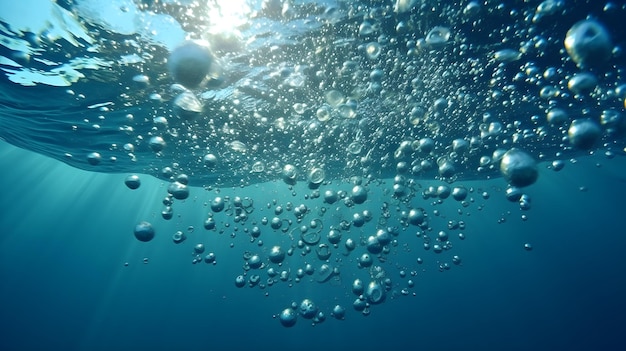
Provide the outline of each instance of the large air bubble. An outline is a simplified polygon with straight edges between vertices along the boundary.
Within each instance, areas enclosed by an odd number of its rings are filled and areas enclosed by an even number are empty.
[[[197,88],[207,77],[211,69],[214,59],[209,48],[208,43],[200,41],[186,41],[180,46],[173,50],[168,60],[168,68],[174,80],[189,89]]]
[[[605,27],[600,22],[593,20],[585,20],[575,23],[568,31],[564,43],[566,49],[569,55],[576,64],[582,67],[591,66],[598,66],[604,63],[611,57],[613,46],[610,35]]]
[[[600,137],[602,133],[600,126],[594,121],[590,119],[577,119],[572,122],[568,130],[568,135],[570,143],[575,146],[582,149],[587,149],[591,148]]]
[[[134,232],[135,237],[140,241],[145,242],[151,241],[154,237],[155,235],[155,231],[153,227],[149,222],[143,221],[136,225]]]
[[[533,157],[520,149],[512,148],[503,155],[500,166],[501,173],[510,185],[518,187],[524,187],[532,184],[538,179],[538,169],[535,161]]]

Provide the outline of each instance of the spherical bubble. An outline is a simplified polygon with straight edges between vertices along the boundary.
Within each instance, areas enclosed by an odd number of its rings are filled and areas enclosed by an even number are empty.
[[[236,287],[242,288],[241,287],[245,286],[246,282],[246,280],[244,276],[242,275],[240,275],[235,278],[235,283]]]
[[[125,184],[128,188],[133,190],[139,188],[141,184],[141,182],[139,176],[134,174],[126,177],[125,182]]]
[[[364,187],[359,185],[355,185],[352,190],[351,194],[351,198],[354,203],[357,204],[361,204],[367,200],[367,191]]]
[[[377,304],[382,303],[385,299],[386,295],[384,287],[380,283],[376,281],[371,281],[368,285],[365,291],[365,295],[368,301],[373,304]]]
[[[158,116],[153,118],[153,123],[156,128],[162,130],[166,129],[168,125],[168,120],[163,116]],[[128,150],[126,151],[133,152],[134,150],[134,146],[131,144],[133,150]]]
[[[100,153],[96,152],[92,152],[87,155],[87,160],[90,165],[97,165],[101,162],[102,158]]]
[[[407,219],[410,224],[415,225],[420,225],[423,223],[424,219],[424,215],[422,210],[420,209],[411,209],[408,214],[408,215]]]
[[[369,267],[373,264],[373,260],[370,254],[364,253],[359,257],[358,262],[361,267],[365,267],[365,268]],[[382,247],[380,250],[382,251]]]
[[[284,181],[288,184],[295,184],[297,177],[297,171],[296,167],[290,164],[287,164],[283,167],[282,172],[282,177]]]
[[[261,267],[263,262],[262,261],[260,256],[255,254],[248,259],[248,266],[249,264],[250,268],[257,269]]]
[[[317,306],[312,300],[308,299],[305,299],[300,303],[299,308],[299,312],[302,317],[308,319],[315,317],[318,311],[318,307]]]
[[[154,136],[150,138],[149,143],[150,148],[155,152],[157,152],[161,151],[165,148],[166,144],[164,139],[162,137],[158,136]]]
[[[296,270],[296,274],[297,278],[301,278],[304,277],[305,273],[303,269],[301,268],[300,268]]]
[[[357,279],[354,280],[352,284],[352,291],[356,296],[361,295],[364,291],[365,286],[363,281],[362,280],[357,278]]]
[[[408,172],[409,170],[409,165],[407,162],[403,161],[399,162],[398,162],[396,166],[396,172],[399,174],[404,174]]]
[[[327,237],[329,243],[334,244],[336,244],[335,245],[339,243],[341,239],[341,233],[339,230],[331,229],[328,234]]]
[[[444,242],[448,240],[448,234],[444,231],[439,231],[437,235],[437,240],[440,242]]]
[[[532,156],[521,150],[520,149],[512,148],[503,155],[500,166],[501,173],[504,177],[512,186],[523,187],[533,184],[538,179],[538,169],[535,161]]]
[[[456,173],[456,168],[453,161],[446,159],[442,159],[438,164],[438,170],[440,175],[445,178],[449,178],[453,177]]]
[[[419,140],[418,149],[421,152],[425,153],[429,153],[433,151],[435,144],[434,140],[430,138],[423,138]]]
[[[135,226],[134,233],[135,237],[140,241],[145,242],[147,242],[153,239],[155,235],[155,231],[153,227],[149,222],[143,221],[141,222]]]
[[[182,184],[187,185],[188,185],[189,181],[189,179],[188,175],[184,174],[180,174],[176,177],[176,181]]]
[[[190,89],[196,88],[205,80],[211,69],[211,66],[214,60],[207,43],[200,41],[186,41],[180,46],[173,50],[168,59],[168,67],[173,79],[177,82]]]
[[[270,226],[275,230],[277,230],[281,228],[283,221],[278,217],[274,217],[271,219]]]
[[[382,246],[389,244],[391,241],[391,235],[388,231],[383,229],[379,229],[376,234],[376,239],[380,245],[384,245]]]
[[[467,196],[468,192],[466,188],[461,186],[457,186],[459,187],[455,187],[452,192],[452,197],[457,201],[464,201]]]
[[[203,158],[203,161],[206,166],[211,168],[216,166],[217,162],[217,158],[214,154],[208,153],[210,154],[206,154]]]
[[[378,240],[376,236],[372,235],[368,237],[366,241],[366,246],[369,253],[376,254],[382,252],[383,246]]]
[[[566,49],[569,55],[576,64],[580,66],[597,66],[607,61],[611,56],[613,45],[609,34],[605,27],[600,22],[593,20],[583,20],[573,25],[567,32],[564,43]]]
[[[524,245],[524,249],[528,251],[531,251],[533,247],[532,246],[530,243],[525,243]]]
[[[584,149],[588,149],[592,147],[595,142],[599,139],[602,133],[600,126],[594,121],[590,119],[583,119],[573,120],[568,130],[568,137],[571,144],[579,148]]]
[[[400,198],[403,197],[408,194],[408,190],[406,186],[403,184],[395,183],[392,188],[394,197]]]
[[[333,309],[332,313],[333,317],[339,320],[343,320],[345,317],[345,312],[346,312],[345,308],[340,305],[336,305]]]
[[[462,154],[468,151],[470,146],[470,142],[464,139],[454,139],[452,145],[453,151],[457,153],[458,154]]]
[[[214,263],[216,259],[215,253],[211,252],[204,257],[205,264],[206,263]]]
[[[568,120],[568,115],[566,111],[560,108],[551,108],[546,115],[548,123],[552,124],[553,125],[560,125],[564,123]]]
[[[164,167],[163,169],[162,167],[161,173],[162,177],[166,178],[170,178],[173,177],[174,172],[172,168],[170,167]]]
[[[279,319],[281,323],[284,327],[290,327],[294,326],[297,320],[297,313],[291,308],[286,308],[280,313],[279,318]]]
[[[360,214],[362,213],[354,213],[352,222],[355,227],[361,227],[363,226],[365,222],[365,218]]]
[[[284,260],[285,256],[285,251],[279,246],[274,246],[270,251],[269,256],[269,260],[273,263],[280,263]]]
[[[221,197],[215,197],[211,202],[210,206],[213,212],[220,212],[224,209],[225,205],[225,202],[223,198]]]
[[[189,191],[188,186],[177,181],[174,182],[170,183],[167,190],[169,194],[170,194],[175,198],[181,200],[186,199],[189,195]]]
[[[363,298],[358,298],[353,302],[353,306],[356,311],[364,311],[367,306],[367,301]]]
[[[445,185],[441,185],[437,187],[437,195],[440,199],[444,199],[448,198],[451,193],[451,190],[449,186]]]
[[[555,171],[559,171],[563,169],[565,165],[565,162],[562,160],[554,160],[552,163],[552,169]]]
[[[307,275],[311,275],[315,272],[315,268],[309,263],[307,263],[304,268],[304,271]]]
[[[367,209],[362,211],[362,215],[366,222],[368,222],[372,220],[373,218],[373,213]]]
[[[346,248],[348,251],[352,251],[356,248],[356,244],[352,238],[347,238],[344,244]]]
[[[205,250],[205,246],[201,243],[199,243],[194,246],[194,251],[196,254],[200,254],[204,252]]]
[[[253,226],[250,232],[250,235],[255,238],[257,238],[261,235],[261,231],[259,227],[258,226]]]
[[[166,220],[168,220],[172,218],[173,216],[173,208],[170,206],[166,206],[161,213],[163,218]]]
[[[274,277],[279,273],[277,272],[276,271],[273,267],[271,267],[267,269],[267,274],[268,276],[273,278]]]
[[[211,230],[215,228],[216,227],[216,223],[215,220],[211,217],[210,217],[205,220],[203,225],[206,230]]]

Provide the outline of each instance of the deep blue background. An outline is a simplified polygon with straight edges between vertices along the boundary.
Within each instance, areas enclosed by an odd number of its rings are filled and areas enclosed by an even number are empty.
[[[403,282],[393,264],[419,270],[411,296],[400,296],[372,308],[371,316],[363,317],[348,305],[355,297],[344,287],[327,284],[278,284],[264,290],[234,287],[233,280],[241,271],[246,238],[231,240],[228,235],[205,231],[200,225],[207,210],[204,203],[214,195],[196,187],[189,200],[175,208],[176,217],[168,223],[160,218],[161,200],[166,192],[164,183],[144,175],[140,189],[132,192],[122,184],[126,174],[98,174],[74,169],[57,161],[2,143],[0,147],[0,300],[0,350],[244,350],[422,349],[427,350],[547,350],[622,349],[626,307],[624,209],[626,169],[623,158],[584,157],[557,173],[542,166],[539,181],[527,190],[533,199],[528,221],[522,221],[518,205],[507,202],[500,190],[506,184],[500,179],[484,182],[465,182],[461,184],[490,192],[488,201],[475,194],[477,202],[464,211],[467,240],[455,242],[454,253],[463,257],[463,265],[442,273],[425,263],[425,273],[415,262],[417,256],[433,263],[434,253],[420,250],[421,242],[407,232],[398,237],[411,251],[399,249],[389,258],[388,272],[395,282]],[[334,303],[343,303],[348,309],[345,321],[330,319],[315,326],[302,319],[290,330],[271,317],[294,301],[313,298],[328,315]],[[259,206],[288,192],[284,183],[277,182],[233,191],[254,198]],[[191,247],[199,239],[218,256],[218,265],[191,265]],[[151,243],[140,243],[133,237],[132,228],[140,220],[151,220],[157,229],[157,236]],[[197,227],[183,245],[172,245],[170,234],[189,225]],[[447,202],[439,208],[442,213],[454,213],[459,205]],[[344,285],[349,284],[350,268],[344,268]],[[373,198],[363,206],[373,209],[379,208]],[[535,247],[531,252],[522,248],[526,241]],[[507,219],[504,224],[496,223],[501,216]]]

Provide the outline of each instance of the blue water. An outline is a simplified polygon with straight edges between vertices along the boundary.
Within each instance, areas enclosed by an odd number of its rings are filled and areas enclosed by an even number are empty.
[[[2,143],[3,194],[1,198],[0,291],[3,329],[1,342],[2,350],[219,349],[392,349],[411,348],[436,350],[471,349],[495,350],[620,349],[626,313],[623,248],[626,242],[623,232],[623,208],[619,205],[626,196],[623,161],[598,157],[582,158],[559,173],[543,169],[540,182],[532,187],[533,207],[526,222],[521,221],[519,210],[496,194],[484,203],[484,209],[463,217],[467,224],[466,239],[454,248],[463,258],[463,265],[441,273],[431,266],[417,276],[410,296],[401,296],[374,307],[367,318],[349,308],[345,321],[329,320],[314,326],[301,318],[290,330],[271,317],[291,302],[306,297],[314,299],[327,311],[337,302],[349,304],[353,297],[340,287],[304,282],[289,288],[280,284],[264,289],[236,288],[232,280],[240,271],[242,242],[229,249],[227,237],[213,233],[192,233],[217,253],[217,265],[190,264],[193,240],[174,247],[167,234],[181,228],[179,224],[201,226],[201,218],[193,218],[207,194],[202,189],[192,189],[199,196],[180,212],[185,220],[164,221],[157,219],[162,182],[145,177],[141,188],[134,192],[123,186],[124,175],[89,173],[36,154]],[[148,244],[137,242],[132,235],[133,224],[142,219],[155,220],[158,237]],[[419,270],[414,258],[425,255],[418,247],[409,252],[400,252],[391,259]],[[504,186],[501,180],[471,183],[486,189]],[[285,191],[282,182],[264,185],[268,191]],[[258,196],[259,188],[234,190]],[[404,242],[415,244],[409,233],[402,233]],[[506,223],[498,224],[496,219],[508,211]],[[525,241],[533,244],[532,252],[522,249]]]
[[[218,22],[234,10],[223,3],[124,1],[117,2],[33,0],[0,5],[0,230],[0,351],[70,350],[623,350],[626,303],[624,212],[626,173],[624,133],[624,30],[620,29],[626,6],[620,2],[566,1],[481,3],[478,17],[467,17],[463,10],[469,4],[440,1],[399,1],[397,6],[411,5],[406,11],[394,10],[394,2],[291,1],[244,1],[250,9],[235,28],[238,40],[215,32]],[[579,96],[568,90],[568,78],[580,71],[563,48],[563,37],[572,24],[589,15],[605,24],[617,49],[603,66],[589,68],[598,80],[595,91]],[[174,83],[165,61],[184,37],[208,39],[223,71],[200,87],[187,91]],[[536,182],[520,190],[531,202],[509,201],[496,154],[514,147],[525,150],[539,173]],[[569,122],[588,117],[602,129],[593,146],[579,148],[568,135]],[[436,25],[452,29],[452,38],[443,46],[411,53],[410,49]],[[385,285],[382,304],[363,293],[364,312],[352,306],[360,297],[351,290],[355,279]],[[325,260],[316,253],[320,246],[301,242],[301,231],[318,231],[332,254]],[[203,107],[190,117],[174,103],[181,92],[191,92]],[[149,242],[138,241],[132,230],[143,220],[152,224],[156,236]],[[494,51],[513,48],[523,54],[518,62],[494,63]],[[366,242],[381,229],[392,237],[379,254]],[[467,199],[429,195],[431,188],[466,189]],[[545,111],[556,106],[568,111],[564,124],[550,125]],[[308,183],[306,173],[315,166],[325,170],[327,176],[318,188]],[[402,148],[403,143],[419,141],[429,137],[435,144],[430,152]],[[312,320],[297,310],[305,298],[314,302],[320,313]],[[167,189],[189,177],[188,198],[177,198]],[[270,250],[276,245],[291,251],[280,265],[270,261]],[[406,213],[413,208],[427,216],[421,227],[407,223]],[[296,325],[283,327],[279,314],[294,306]],[[344,103],[331,107],[325,95],[330,89],[344,93]],[[367,200],[359,205],[350,191],[358,183],[367,190]],[[152,136],[162,136],[168,145],[161,152],[148,145]],[[381,57],[366,56],[364,44],[380,43]],[[131,173],[139,176],[141,186],[133,191],[124,182]],[[327,189],[345,194],[333,205],[324,200]],[[561,93],[546,99],[539,94],[542,87],[556,86]],[[320,278],[324,263],[338,270],[327,282]],[[343,236],[336,248],[325,235],[333,228]],[[531,21],[539,6],[557,6],[535,22]],[[236,196],[244,199],[248,216],[237,216]],[[292,183],[281,171],[290,164],[299,172]],[[424,117],[417,121],[407,118],[414,107],[424,108]],[[224,212],[210,208],[216,197],[226,199]],[[456,168],[447,174],[436,167],[442,159]],[[373,219],[359,226],[355,217],[369,211]],[[346,308],[344,320],[332,316],[336,304]],[[319,119],[316,110],[329,107],[331,120]],[[180,230],[187,240],[175,245],[173,235]],[[262,266],[254,269],[250,255],[260,255]],[[372,267],[363,267],[362,254],[373,257]],[[215,166],[203,161],[207,153],[217,156]],[[375,25],[373,34],[360,30],[362,23]],[[280,230],[270,227],[274,216],[283,221]],[[468,141],[467,149],[454,147],[454,140]],[[503,130],[484,132],[492,121]],[[206,218],[214,219],[215,228],[204,229]],[[349,238],[356,242],[353,252],[344,247]],[[203,261],[207,253],[215,254],[214,264]],[[236,277],[243,276],[247,284],[237,288]],[[172,219],[161,214],[171,203]],[[601,118],[601,114],[617,116],[614,123]],[[436,107],[439,98],[448,100],[447,107]],[[198,243],[206,248],[201,255],[194,251]],[[260,172],[252,169],[257,161],[265,166]],[[554,67],[554,77],[541,73]],[[36,10],[24,17],[25,6]],[[310,264],[313,272],[299,274]],[[271,271],[289,275],[282,280]],[[441,230],[449,239],[436,239]],[[560,171],[553,160],[564,162]],[[166,117],[167,127],[156,119]]]

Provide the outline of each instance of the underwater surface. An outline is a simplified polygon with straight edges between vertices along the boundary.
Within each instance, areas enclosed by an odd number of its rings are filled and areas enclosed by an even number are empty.
[[[626,84],[624,55],[626,4],[619,1],[440,1],[420,0],[372,1],[234,1],[29,0],[0,4],[0,260],[0,350],[566,350],[620,350],[625,348],[626,303],[624,207],[626,196]]]

